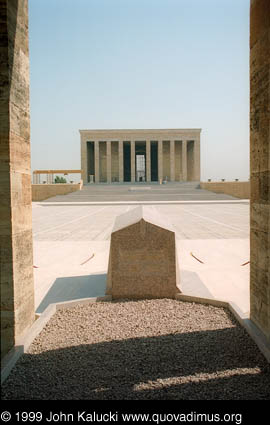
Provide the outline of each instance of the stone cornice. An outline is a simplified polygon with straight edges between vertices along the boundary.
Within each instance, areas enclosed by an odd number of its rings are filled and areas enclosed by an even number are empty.
[[[152,133],[174,133],[172,134],[179,133],[187,133],[191,132],[200,133],[202,129],[200,128],[194,128],[190,129],[82,129],[78,131],[81,133],[107,133],[145,133],[143,134]]]
[[[183,138],[188,139],[197,139],[200,137],[201,129],[196,129],[115,129],[83,130],[79,130],[82,140],[90,139],[89,138],[93,140],[97,138],[100,140],[104,137],[104,141],[109,139],[112,140],[116,140],[120,139],[125,140],[138,140],[148,138],[155,140],[162,138],[162,140],[171,139],[169,138],[173,137],[180,140]]]

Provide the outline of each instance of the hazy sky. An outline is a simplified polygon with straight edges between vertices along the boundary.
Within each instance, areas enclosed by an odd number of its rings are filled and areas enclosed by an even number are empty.
[[[247,179],[249,175],[249,0],[29,0],[30,85],[32,169],[80,168],[80,144],[79,129],[142,128],[202,128],[201,139],[201,179]]]

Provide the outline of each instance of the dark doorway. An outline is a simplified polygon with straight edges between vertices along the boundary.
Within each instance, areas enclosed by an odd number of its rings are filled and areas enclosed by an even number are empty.
[[[130,142],[124,142],[123,147],[124,166],[124,182],[130,182],[131,180],[131,168],[130,149]]]
[[[138,182],[145,182],[146,180],[146,142],[144,141],[136,141],[135,144],[135,180]]]
[[[145,154],[137,154],[136,157],[136,181],[139,182],[145,182],[146,178],[146,174],[145,159]]]
[[[154,141],[155,142],[151,142],[151,181],[158,181],[158,142]]]

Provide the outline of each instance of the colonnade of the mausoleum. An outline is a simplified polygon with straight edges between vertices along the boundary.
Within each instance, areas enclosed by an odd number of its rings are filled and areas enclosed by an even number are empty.
[[[137,182],[184,181],[200,181],[200,129],[184,130],[80,130],[81,140],[81,161],[82,177],[84,184],[91,183]]]

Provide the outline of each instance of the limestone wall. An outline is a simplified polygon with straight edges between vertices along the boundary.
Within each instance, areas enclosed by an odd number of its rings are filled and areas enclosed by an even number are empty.
[[[41,201],[57,195],[63,195],[80,190],[81,185],[79,184],[33,184],[32,187],[32,201]]]
[[[203,189],[211,191],[217,193],[222,193],[236,197],[242,199],[249,199],[250,197],[250,183],[249,181],[241,182],[231,182],[227,181],[229,182],[201,182],[200,185],[201,189]]]

